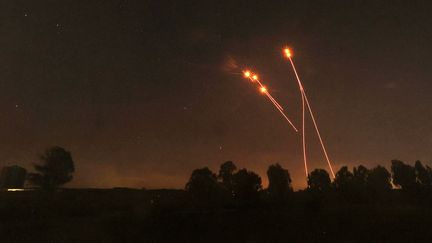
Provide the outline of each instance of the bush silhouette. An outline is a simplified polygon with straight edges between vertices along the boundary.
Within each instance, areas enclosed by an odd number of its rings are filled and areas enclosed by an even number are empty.
[[[361,165],[357,167],[354,167],[353,172],[353,179],[354,187],[355,187],[357,191],[362,192],[360,191],[365,191],[367,187],[367,182],[370,171],[369,169],[362,165]]]
[[[261,183],[261,179],[258,175],[251,171],[247,171],[246,169],[242,169],[233,175],[233,187],[234,197],[242,203],[248,202],[252,203],[256,202],[259,198],[259,192],[262,187]]]
[[[381,166],[374,167],[376,168],[371,169],[368,175],[367,180],[367,187],[370,192],[375,194],[389,191],[392,187],[391,182],[391,175],[386,168]]]
[[[311,191],[323,192],[328,191],[331,189],[331,181],[329,175],[327,171],[323,169],[315,169],[309,174],[308,179],[308,186]]]
[[[269,196],[272,200],[279,201],[285,201],[289,194],[292,190],[291,183],[291,179],[288,170],[284,169],[278,164],[273,164],[275,165],[270,165],[267,171],[268,181],[269,179],[269,185],[267,191]]]
[[[220,168],[218,178],[222,180],[222,183],[223,185],[230,194],[232,195],[233,191],[233,175],[237,168],[233,162],[231,161],[227,161],[221,165]]]
[[[346,193],[353,190],[354,186],[354,174],[349,171],[347,166],[344,166],[336,173],[334,182],[333,183],[336,190],[342,192],[342,193]]]
[[[11,166],[6,166],[1,169],[0,174],[0,188],[2,189],[15,188],[23,188],[27,174],[27,170],[25,168],[15,165]]]
[[[420,161],[416,161],[415,164],[414,169],[415,171],[416,181],[418,185],[424,188],[430,188],[432,185],[432,171],[430,167],[428,166],[424,167]]]
[[[397,160],[392,160],[391,163],[391,168],[393,179],[393,181],[394,185],[399,186],[404,190],[407,191],[412,191],[415,189],[416,185],[416,176],[414,167],[411,166],[401,161]]]
[[[68,182],[72,180],[73,176],[72,175],[74,171],[74,162],[72,159],[71,153],[65,150],[64,148],[58,146],[47,149],[44,154],[40,156],[40,163],[34,165],[35,170],[39,173],[29,173],[29,179],[32,184],[41,187],[41,188],[51,190]]]
[[[200,169],[195,169],[186,185],[186,190],[192,194],[196,198],[200,200],[206,201],[210,201],[219,200],[221,196],[221,191],[222,189],[217,180],[217,176],[209,168],[205,167]]]

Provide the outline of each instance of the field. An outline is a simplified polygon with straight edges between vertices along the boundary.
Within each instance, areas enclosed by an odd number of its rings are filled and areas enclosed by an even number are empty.
[[[336,242],[381,242],[385,241],[404,242],[426,242],[432,240],[432,208],[426,203],[401,200],[399,192],[394,191],[390,197],[383,200],[366,201],[361,203],[348,202],[333,195],[319,196],[301,192],[294,193],[288,202],[281,204],[274,204],[263,202],[253,205],[228,204],[224,205],[205,204],[194,201],[184,190],[143,190],[121,189],[99,190],[75,190],[71,189],[55,192],[30,191],[26,192],[0,192],[0,232],[1,242]]]

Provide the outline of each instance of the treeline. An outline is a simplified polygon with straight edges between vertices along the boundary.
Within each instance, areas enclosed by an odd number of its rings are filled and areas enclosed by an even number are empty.
[[[27,173],[26,169],[17,165],[2,167],[0,175],[0,189],[16,189],[23,188],[26,182],[30,186],[46,190],[53,190],[72,180],[75,168],[71,153],[63,148],[58,146],[54,146],[45,150],[45,152],[39,156],[39,162],[33,164],[35,172]]]
[[[415,199],[428,199],[432,197],[432,168],[418,161],[412,166],[399,160],[391,160],[391,171],[380,165],[370,169],[362,165],[355,167],[350,171],[345,165],[336,173],[333,182],[325,169],[316,169],[310,172],[307,179],[308,187],[301,192],[316,195],[329,195],[350,201],[379,200],[388,196],[392,192],[396,192],[408,198]],[[263,188],[261,178],[258,174],[246,169],[238,169],[232,161],[227,161],[221,165],[218,174],[214,173],[207,167],[194,170],[186,186],[186,190],[199,202],[214,203],[226,203],[253,204],[261,202],[283,203],[289,201],[293,193],[290,174],[287,169],[282,168],[279,164],[270,165],[267,171],[267,175],[269,183],[268,188]]]

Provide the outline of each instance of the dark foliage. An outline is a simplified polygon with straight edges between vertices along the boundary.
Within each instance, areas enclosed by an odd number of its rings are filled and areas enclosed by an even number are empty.
[[[366,185],[368,190],[375,195],[384,195],[382,194],[389,191],[392,189],[391,180],[391,175],[386,168],[381,166],[374,167],[376,168],[371,169],[368,175],[367,180],[367,185]]]
[[[325,192],[330,190],[331,188],[331,181],[328,172],[322,169],[315,169],[309,174],[308,179],[308,186],[311,191],[320,192]]]
[[[337,172],[335,176],[334,185],[335,189],[342,192],[346,192],[352,190],[354,186],[354,175],[348,169],[348,167],[344,166]]]
[[[367,182],[370,171],[365,167],[365,166],[361,165],[357,167],[354,167],[353,172],[353,183],[357,190],[362,191],[366,190]]]
[[[74,162],[72,159],[71,153],[60,147],[53,147],[46,150],[44,154],[40,156],[40,163],[33,166],[38,173],[29,173],[28,178],[31,183],[44,189],[51,190],[68,182],[72,180],[73,176],[72,175],[75,169],[74,166]]]
[[[430,188],[432,185],[432,169],[428,166],[424,167],[422,163],[420,161],[416,161],[414,166],[416,179],[417,184],[424,188]]]
[[[236,199],[241,203],[247,203],[247,204],[256,202],[259,198],[259,192],[262,187],[261,183],[261,179],[258,175],[251,171],[244,169],[242,169],[233,175],[233,186],[234,198]]]
[[[411,166],[401,161],[397,160],[392,160],[391,163],[391,168],[393,179],[393,184],[397,186],[400,186],[403,190],[407,191],[411,191],[415,190],[416,186],[416,175],[414,167]]]
[[[194,170],[186,186],[186,190],[191,193],[192,196],[199,200],[209,202],[214,202],[219,200],[223,194],[221,185],[218,183],[216,174],[214,174],[209,168],[205,167],[203,168]]]
[[[227,161],[221,165],[220,168],[218,178],[222,180],[222,183],[223,185],[226,189],[231,195],[233,192],[233,178],[234,172],[238,169],[232,161]]]
[[[281,202],[285,201],[288,197],[289,195],[292,191],[291,183],[291,179],[288,170],[287,170],[283,168],[278,164],[273,164],[275,165],[270,165],[267,171],[267,175],[268,177],[269,183],[267,191],[269,198],[274,201]]]
[[[348,169],[348,167],[344,166],[336,173],[333,183],[334,188],[336,192],[337,192],[346,199],[351,201],[360,199],[363,197],[362,194],[361,190],[356,184],[355,178],[353,174]]]
[[[23,188],[25,181],[27,173],[27,171],[25,168],[15,165],[11,166],[6,166],[1,169],[0,176],[0,189],[17,188]]]

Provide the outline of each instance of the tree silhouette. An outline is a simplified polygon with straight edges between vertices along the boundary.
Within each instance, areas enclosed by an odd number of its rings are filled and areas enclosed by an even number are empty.
[[[413,190],[416,186],[416,176],[414,167],[408,165],[401,161],[397,160],[392,160],[391,163],[391,169],[393,176],[393,182],[396,186],[400,186],[403,190]]]
[[[356,189],[360,191],[365,190],[366,188],[368,176],[370,172],[370,170],[365,167],[366,166],[361,165],[357,167],[354,167],[353,172],[353,182]]]
[[[335,189],[341,192],[345,192],[352,191],[354,182],[354,174],[349,171],[347,166],[343,166],[336,174],[335,176],[334,185]]]
[[[224,186],[229,192],[231,195],[233,192],[233,175],[237,168],[233,162],[231,161],[227,161],[221,165],[220,168],[218,178],[222,179],[222,183]]]
[[[417,160],[415,163],[414,169],[415,169],[416,180],[419,185],[423,187],[429,188],[432,184],[432,179],[431,168],[427,166],[426,168],[423,166],[421,162]]]
[[[308,185],[310,190],[315,191],[322,192],[329,191],[331,188],[331,181],[329,175],[327,171],[323,169],[315,169],[309,174],[308,179]]]
[[[378,165],[378,166],[370,170],[370,171],[367,178],[367,187],[371,192],[376,193],[384,192],[389,191],[392,187],[390,180],[391,179],[391,175],[386,168],[383,167]]]
[[[221,188],[217,180],[216,174],[215,174],[207,167],[199,169],[195,169],[186,185],[186,190],[188,191],[195,197],[202,200],[213,200],[220,196]]]
[[[11,166],[6,166],[1,169],[0,174],[0,188],[6,189],[7,188],[23,188],[25,181],[27,173],[27,171],[25,168],[15,165]]]
[[[261,183],[261,179],[258,175],[251,171],[247,171],[246,169],[242,169],[233,175],[233,189],[235,198],[242,202],[248,202],[246,201],[253,202],[259,200],[259,191],[262,187]]]
[[[267,171],[267,175],[269,180],[268,193],[271,199],[278,201],[284,201],[292,190],[291,185],[291,179],[288,170],[284,169],[278,164],[273,164],[275,165],[270,165]]]
[[[48,149],[40,157],[40,164],[35,164],[34,167],[38,173],[29,173],[29,179],[32,184],[41,187],[41,188],[50,190],[62,185],[72,180],[73,176],[72,175],[74,171],[74,162],[72,159],[71,153],[65,150],[64,148],[56,146]]]

